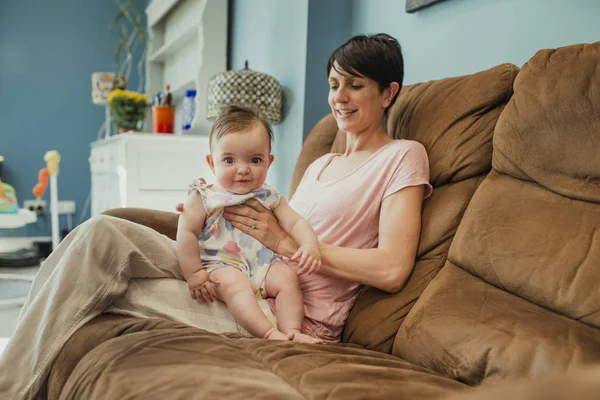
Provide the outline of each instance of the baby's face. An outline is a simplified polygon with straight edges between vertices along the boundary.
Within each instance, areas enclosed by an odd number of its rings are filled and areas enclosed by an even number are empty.
[[[270,150],[269,136],[262,124],[256,122],[249,131],[243,132],[228,132],[213,143],[212,154],[207,156],[207,160],[216,177],[218,185],[230,192],[238,194],[245,194],[260,188],[264,184],[269,167],[273,160]]]

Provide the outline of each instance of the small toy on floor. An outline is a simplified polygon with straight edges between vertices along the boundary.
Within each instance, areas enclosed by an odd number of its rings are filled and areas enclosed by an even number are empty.
[[[45,191],[48,184],[48,179],[49,173],[48,168],[41,168],[38,174],[38,182],[31,191],[36,197],[36,202],[33,208],[33,211],[39,214],[40,212],[40,203]]]
[[[18,214],[18,207],[15,189],[11,185],[4,183],[0,180],[0,214]]]

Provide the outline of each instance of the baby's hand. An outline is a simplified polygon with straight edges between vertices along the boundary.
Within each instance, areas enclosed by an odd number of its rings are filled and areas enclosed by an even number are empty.
[[[301,246],[298,250],[290,259],[290,260],[298,262],[300,274],[311,274],[318,271],[321,266],[321,255],[319,249],[317,245],[310,244],[306,244]]]
[[[219,284],[220,282],[216,281],[205,269],[201,269],[190,276],[187,280],[190,295],[192,299],[212,303],[217,297],[213,284]]]
[[[189,277],[187,280],[188,286],[190,290],[195,290],[200,288],[209,280],[210,274],[204,269],[200,269]]]

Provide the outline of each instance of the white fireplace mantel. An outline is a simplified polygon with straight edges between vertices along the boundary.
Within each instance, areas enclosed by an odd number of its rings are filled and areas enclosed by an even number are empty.
[[[207,85],[212,76],[225,70],[227,66],[227,36],[228,0],[152,0],[146,9],[148,28],[150,38],[146,63],[146,91],[150,97],[164,89],[166,84],[170,84],[172,95],[177,108],[175,127],[176,133],[181,130],[180,105],[186,90],[197,89],[196,104],[196,122],[190,134],[207,134],[211,125],[206,119]],[[149,120],[147,126],[152,126]]]

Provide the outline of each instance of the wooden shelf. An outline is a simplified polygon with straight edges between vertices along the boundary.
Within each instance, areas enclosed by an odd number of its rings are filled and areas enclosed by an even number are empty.
[[[190,78],[183,81],[179,83],[175,81],[175,84],[170,84],[170,90],[172,97],[172,103],[176,105],[183,99],[187,90],[192,89],[197,89],[195,80]],[[157,93],[153,93],[151,95],[153,96]],[[172,81],[168,81],[169,83]]]
[[[196,89],[195,83],[195,79],[191,79],[184,82],[177,86],[171,88],[171,91],[174,103],[178,103],[185,96],[185,92],[190,89]]]
[[[107,139],[102,139],[91,143],[91,147],[105,146],[116,141],[130,140],[161,141],[177,140],[179,142],[193,144],[199,141],[206,140],[207,134],[171,134],[148,132],[146,131],[140,132],[130,131],[111,136]]]
[[[189,41],[193,40],[195,35],[199,35],[198,34],[199,25],[194,24],[183,29],[174,37],[162,46],[155,52],[148,57],[149,62],[163,62],[176,53],[189,43]]]
[[[157,25],[178,2],[180,0],[162,0],[158,1],[152,1],[146,9],[148,27],[152,28]]]

